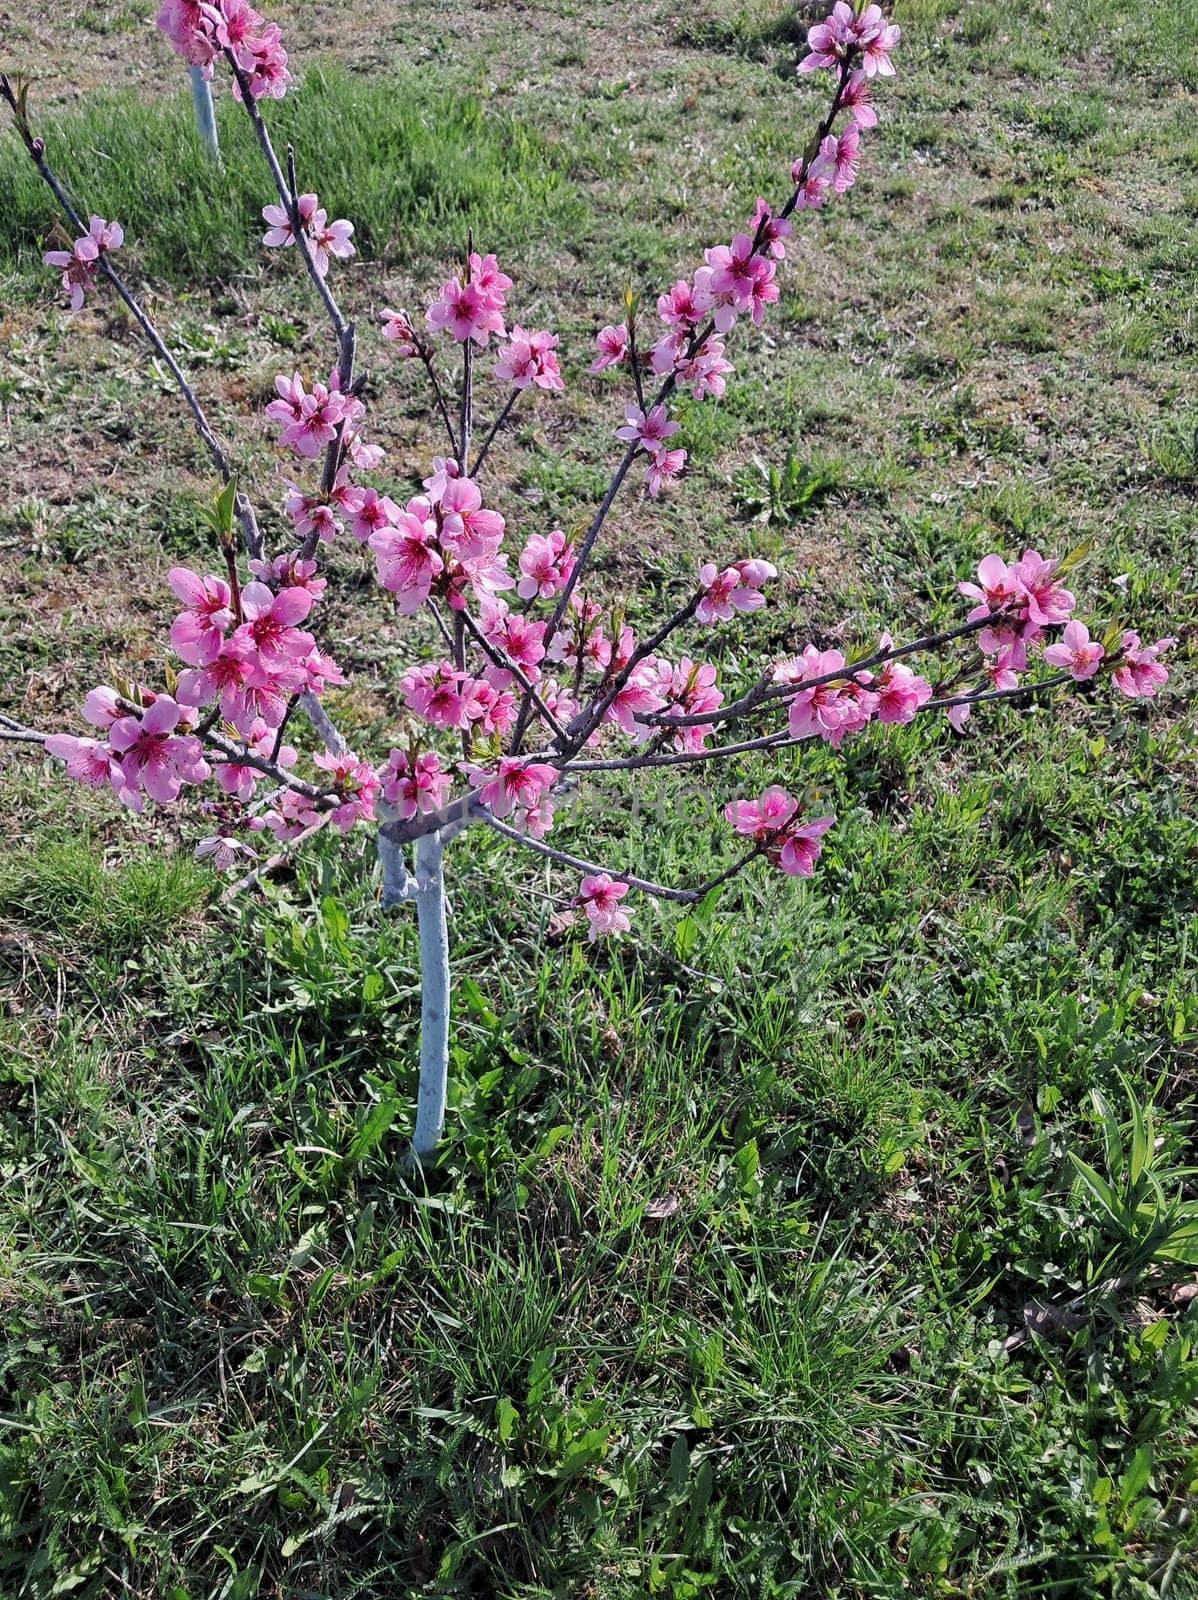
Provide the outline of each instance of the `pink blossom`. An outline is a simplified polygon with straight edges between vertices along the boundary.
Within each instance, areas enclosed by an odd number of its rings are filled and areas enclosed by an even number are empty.
[[[202,12],[199,0],[165,0],[157,16],[157,26],[164,32],[176,53],[191,65],[205,67],[209,66],[217,52],[214,40]]]
[[[545,763],[530,762],[517,757],[502,757],[493,771],[464,763],[463,768],[470,782],[478,791],[478,799],[500,821],[512,815],[514,827],[521,828],[527,813],[537,811],[558,777],[557,769]]]
[[[433,332],[447,331],[460,343],[471,340],[485,348],[492,335],[502,338],[506,332],[500,308],[474,283],[455,278],[444,281],[439,297],[427,311],[426,320]]]
[[[834,193],[844,193],[855,184],[860,159],[859,150],[860,130],[856,121],[850,121],[838,136],[830,134],[821,142],[819,156],[822,172],[831,179]]]
[[[897,24],[886,25],[879,5],[870,5],[858,21],[859,36],[864,44],[862,67],[867,78],[878,76],[894,76],[895,70],[889,55],[900,43],[901,29]]]
[[[104,742],[88,737],[81,738],[67,734],[54,734],[45,739],[44,746],[47,753],[65,763],[67,775],[89,787],[96,788],[111,787],[119,794],[126,786],[126,781],[118,759]]]
[[[278,731],[271,728],[261,719],[255,719],[244,737],[247,751],[267,761],[273,760],[275,765],[285,771],[295,767],[298,758],[296,750],[288,745],[280,745],[276,756],[274,752]],[[245,803],[250,801],[263,774],[254,767],[237,763],[234,758],[216,764],[215,773],[218,786],[227,794]]]
[[[300,551],[296,550],[273,558],[249,560],[249,569],[266,584],[273,587],[298,587],[307,589],[315,601],[327,589],[327,579],[317,576],[317,565],[314,560],[302,558]]]
[[[293,840],[312,829],[321,827],[324,822],[331,819],[330,812],[317,810],[310,798],[300,791],[288,788],[280,795],[277,808],[264,813],[263,820],[274,836],[281,842]]]
[[[81,310],[85,300],[85,293],[95,274],[95,262],[98,256],[94,253],[94,245],[89,247],[76,245],[69,251],[59,250],[44,252],[43,263],[61,270],[61,285],[72,310]]]
[[[616,438],[626,442],[638,442],[640,446],[652,455],[656,454],[665,440],[680,431],[680,424],[669,419],[665,405],[655,405],[646,413],[636,406],[631,404],[625,407],[625,424],[616,431]]]
[[[483,632],[491,644],[501,651],[524,673],[525,677],[535,682],[539,675],[539,664],[545,656],[544,636],[548,624],[541,621],[532,621],[508,610],[502,602],[493,601],[483,607]],[[502,669],[491,668],[487,677],[499,687],[510,687],[510,674],[502,671],[502,683],[494,674]]]
[[[330,542],[342,529],[343,525],[330,504],[320,494],[308,495],[292,483],[285,501],[284,509],[299,536],[305,539],[313,534],[322,542]]]
[[[393,523],[384,524],[367,540],[376,558],[376,572],[380,585],[397,596],[397,607],[401,614],[412,614],[429,599],[434,580],[444,569],[444,562],[436,547],[431,525],[408,512],[399,512]]]
[[[300,223],[308,240],[314,267],[321,278],[327,275],[331,255],[346,260],[355,253],[351,240],[355,228],[348,221],[340,220],[329,223],[325,209],[320,208],[315,193],[300,195],[298,205]],[[265,245],[272,248],[293,246],[296,240],[292,221],[285,207],[268,204],[261,214],[270,227],[262,240]]]
[[[850,75],[842,92],[841,101],[842,108],[848,110],[854,122],[862,129],[867,129],[877,126],[877,113],[871,102],[871,92],[869,80],[863,70],[857,68]]]
[[[987,657],[984,667],[993,690],[1005,692],[1017,688],[1019,683],[1019,674],[1024,668],[1017,664],[1017,658],[1011,648],[1007,647],[1000,650],[997,654]]]
[[[228,832],[221,832],[204,838],[197,842],[193,854],[196,860],[211,859],[214,870],[223,873],[240,862],[258,860],[258,852],[247,842]]]
[[[313,649],[297,664],[303,675],[302,681],[295,685],[296,692],[307,692],[318,696],[324,693],[326,687],[343,685],[348,681],[334,660],[320,649]]]
[[[463,691],[466,675],[456,669],[451,661],[446,660],[434,666],[421,666],[410,669],[401,679],[400,690],[405,703],[415,716],[442,730],[456,729],[465,726]]]
[[[869,686],[877,696],[877,715],[882,723],[908,723],[932,696],[932,685],[900,661],[887,661]]]
[[[297,624],[306,618],[313,604],[313,596],[307,588],[281,589],[275,594],[263,584],[255,582],[248,585],[242,592],[242,605],[246,623],[237,633],[248,639],[267,672],[279,665],[287,665],[296,657],[306,655],[314,646],[313,636],[298,629]]]
[[[628,331],[626,326],[607,325],[597,334],[595,342],[598,354],[588,369],[589,374],[596,374],[625,360],[628,352]]]
[[[1064,628],[1062,641],[1044,648],[1044,659],[1051,665],[1066,669],[1074,680],[1080,682],[1090,679],[1097,673],[1104,653],[1101,642],[1091,640],[1086,625],[1072,619]]]
[[[543,389],[558,392],[565,390],[555,349],[559,341],[557,337],[544,330],[529,332],[515,324],[511,331],[509,342],[500,352],[495,365],[495,376],[498,381],[509,383],[518,390],[533,384]]]
[[[826,816],[796,826],[794,822],[799,803],[780,786],[770,786],[756,800],[731,802],[725,809],[725,817],[738,833],[749,836],[762,845],[767,859],[786,874],[810,877],[822,847],[822,835],[833,825],[834,817]]]
[[[644,481],[648,495],[653,499],[657,499],[665,483],[676,479],[681,475],[687,459],[687,451],[681,447],[673,450],[660,449],[651,456],[650,463],[644,474]]]
[[[807,41],[809,53],[799,64],[798,70],[801,75],[823,68],[835,68],[847,54],[852,41],[855,18],[852,7],[843,0],[837,0],[830,15],[822,22],[816,24],[808,30]]]
[[[604,720],[616,724],[629,737],[639,743],[652,736],[654,728],[640,720],[644,715],[661,711],[667,704],[662,681],[664,675],[668,687],[672,674],[671,669],[657,662],[655,657],[649,656],[637,666],[626,684],[621,687],[604,713]],[[611,661],[612,671],[620,671],[625,663],[618,658]]]
[[[1022,592],[1017,575],[996,555],[989,555],[980,562],[978,569],[978,584],[962,582],[957,586],[960,593],[968,597],[976,598],[980,603],[969,612],[968,621],[978,620],[992,612],[1000,612],[1009,608]]]
[[[385,528],[395,528],[399,526],[403,514],[396,502],[389,497],[381,496],[374,488],[363,488],[355,492],[351,530],[353,537],[360,543],[369,543],[373,535]]]
[[[188,608],[174,619],[170,632],[170,640],[173,648],[182,660],[193,666],[206,666],[219,655],[226,635],[234,623],[230,586],[224,580],[214,577],[200,578],[187,568],[175,567],[168,573],[168,581],[177,598]]]
[[[803,689],[789,702],[789,732],[795,739],[818,736],[837,749],[846,735],[860,731],[878,708],[878,695],[848,677],[844,655],[838,650],[820,651],[810,644],[799,658],[783,667],[778,674],[779,681],[801,684],[808,679],[819,679],[844,672],[844,678]]]
[[[379,773],[383,798],[396,812],[400,820],[407,821],[419,815],[424,816],[441,810],[447,802],[452,786],[452,775],[442,770],[439,756],[432,750],[416,755],[409,751],[392,748],[386,763]]]
[[[375,817],[375,802],[381,787],[381,777],[369,764],[350,750],[339,753],[321,752],[313,756],[314,764],[328,772],[342,800],[331,812],[329,819],[344,835],[359,821],[372,821]]]
[[[750,223],[750,230],[754,237],[760,236],[760,246],[766,249],[777,261],[785,258],[785,240],[792,234],[792,225],[789,219],[775,217],[764,199],[758,196],[754,214]]]
[[[723,395],[726,385],[726,376],[735,369],[724,357],[724,344],[718,337],[710,336],[693,355],[687,356],[684,351],[675,357],[680,384],[690,387],[693,399],[718,398]],[[753,317],[757,320],[757,302],[754,301]],[[771,284],[766,287],[777,288]]]
[[[659,297],[657,304],[659,314],[668,327],[675,329],[684,334],[698,326],[704,312],[693,286],[685,280],[678,280],[668,292]]]
[[[716,710],[723,702],[723,692],[716,686],[717,670],[712,663],[696,663],[684,655],[674,669],[665,691],[667,703],[662,712],[664,716],[690,717]],[[711,731],[705,724],[678,729],[672,736],[672,747],[677,751],[694,751],[702,749]]]
[[[826,816],[789,830],[778,851],[777,864],[785,874],[809,877],[813,876],[814,866],[822,850],[822,835],[834,824],[834,816]],[[773,852],[767,852],[768,858],[773,859]]]
[[[749,234],[742,233],[735,236],[730,246],[718,246],[707,249],[704,255],[711,273],[705,281],[709,293],[722,304],[727,302],[735,311],[752,310],[760,296],[760,285],[773,279],[776,269],[773,262],[755,253],[754,240]]]
[[[1066,622],[1076,603],[1073,595],[1059,585],[1054,576],[1060,564],[1057,560],[1043,558],[1034,550],[1028,548],[1010,570],[1010,575],[1016,582],[1022,609],[1030,621],[1038,627],[1054,626]]]
[[[199,742],[194,736],[176,734],[182,709],[169,695],[159,695],[140,716],[126,715],[114,722],[109,732],[109,745],[118,758],[126,783],[131,790],[142,789],[154,800],[167,804],[177,799],[182,783],[196,784],[210,776],[209,764],[204,760]]]
[[[706,564],[700,569],[699,580],[705,591],[694,615],[700,624],[709,624],[716,620],[731,620],[736,612],[746,612],[758,609],[765,603],[765,596],[760,592],[763,584],[778,574],[772,564],[764,561],[743,561],[720,571],[713,562]]]
[[[511,690],[486,679],[475,679],[464,675],[462,686],[462,726],[469,726],[470,730],[486,739],[507,734],[515,724],[517,701]]]
[[[590,924],[588,938],[592,942],[602,934],[620,934],[630,931],[631,924],[627,912],[618,904],[629,891],[629,885],[623,881],[615,880],[606,872],[585,877],[580,884],[580,890],[573,903],[584,910]]]
[[[810,168],[806,168],[801,160],[796,162],[792,170],[792,176],[798,185],[796,203],[796,209],[800,210],[820,208],[824,203],[831,187],[831,182],[822,164],[822,158],[818,157]]]
[[[282,375],[276,377],[275,387],[279,397],[266,406],[266,415],[284,424],[279,442],[304,458],[313,459],[336,438],[336,429],[349,414],[350,404],[339,392],[331,390],[318,381],[314,381],[311,392],[306,391],[301,375],[297,372],[289,379]]]
[[[1113,674],[1113,683],[1120,692],[1130,698],[1153,698],[1168,680],[1169,672],[1157,659],[1174,644],[1173,638],[1164,638],[1151,645],[1143,645],[1137,632],[1125,631],[1121,640],[1122,661]]]
[[[269,226],[262,243],[269,248],[293,247],[296,238],[291,217],[285,207],[277,205],[268,205],[262,209],[262,216]],[[301,225],[306,233],[311,234],[311,225],[318,209],[318,196],[312,192],[298,196],[298,208]]]
[[[516,592],[521,599],[527,600],[552,598],[564,588],[573,570],[574,564],[573,547],[562,530],[556,528],[547,535],[532,534],[519,557],[518,567],[522,575],[516,586]]]
[[[406,358],[418,357],[419,347],[416,334],[407,313],[401,310],[385,309],[382,314],[383,320],[382,335],[384,339],[397,343],[400,347],[399,353]]]

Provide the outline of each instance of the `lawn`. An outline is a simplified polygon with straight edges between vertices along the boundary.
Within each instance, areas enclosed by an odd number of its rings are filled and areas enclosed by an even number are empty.
[[[777,760],[769,770],[838,814],[811,884],[750,872],[700,914],[638,903],[634,939],[592,946],[562,912],[577,882],[471,830],[450,854],[455,996],[450,1126],[441,1164],[417,1183],[400,1172],[415,1090],[416,934],[410,911],[382,914],[370,837],[315,844],[264,889],[231,900],[190,854],[204,822],[194,803],[138,819],[20,750],[0,746],[0,1596],[559,1600],[1198,1596],[1198,1252],[1176,1223],[1195,1181],[1198,827],[1193,719],[1198,471],[1198,7],[1193,0],[907,0],[898,69],[856,190],[800,223],[773,321],[736,339],[737,374],[719,407],[680,406],[693,471],[667,502],[622,501],[599,562],[609,592],[683,597],[708,553],[764,555],[785,571],[783,597],[720,637],[726,682],[751,681],[756,651],[833,645],[960,618],[955,584],[990,550],[1091,548],[1076,587],[1130,627],[1178,638],[1173,680],[1156,703],[1115,705],[1105,693],[977,711],[965,738],[933,719]],[[819,90],[793,72],[810,14],[770,0],[603,4],[272,4],[305,82],[268,116],[295,141],[301,179],[358,226],[361,255],[337,280],[364,329],[384,305],[425,305],[469,227],[511,272],[523,322],[560,331],[568,393],[528,409],[492,465],[501,509],[522,532],[581,524],[607,482],[620,389],[583,371],[626,286],[656,293],[779,188],[818,115]],[[160,673],[172,564],[205,561],[206,462],[131,322],[102,294],[72,316],[40,263],[54,215],[8,126],[0,136],[0,710],[42,727],[73,728],[85,689],[114,672]],[[90,207],[125,224],[129,267],[279,534],[281,486],[261,409],[277,371],[331,363],[295,264],[258,250],[266,176],[226,101],[220,174],[195,151],[184,75],[151,28],[149,3],[30,3],[1,16],[0,65],[28,71],[49,154]],[[718,872],[730,848],[704,785],[667,780],[635,796],[615,780],[554,838],[669,882]],[[382,605],[357,545],[334,549],[321,621],[352,684],[331,696],[340,723],[369,749],[383,743],[414,630]],[[437,446],[415,378],[367,337],[371,418],[404,499]],[[728,787],[762,784],[767,769],[746,763]]]

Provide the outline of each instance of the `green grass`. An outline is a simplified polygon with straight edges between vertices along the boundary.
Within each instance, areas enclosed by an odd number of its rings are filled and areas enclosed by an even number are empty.
[[[689,589],[697,560],[757,552],[787,575],[765,613],[705,639],[734,690],[771,654],[960,617],[956,584],[989,549],[1093,547],[1076,580],[1088,611],[1178,639],[1174,683],[1149,708],[1092,695],[978,716],[965,740],[930,720],[705,781],[634,792],[615,778],[555,830],[565,847],[689,883],[727,864],[727,791],[784,780],[839,818],[810,885],[752,872],[698,913],[638,903],[633,941],[593,947],[559,916],[574,886],[471,830],[449,854],[455,986],[449,1134],[426,1184],[401,1175],[415,1092],[417,934],[409,911],[380,914],[370,840],[321,841],[265,891],[229,907],[187,856],[207,820],[194,809],[136,819],[5,747],[0,916],[0,1596],[588,1600],[1194,1599],[1198,1594],[1198,1355],[1193,1242],[1198,864],[1191,697],[1194,666],[1193,129],[1170,88],[1190,72],[1193,0],[990,5],[904,0],[904,44],[858,191],[800,226],[768,343],[738,327],[735,376],[720,407],[680,406],[694,471],[653,513],[624,499],[598,568],[637,624]],[[468,226],[514,270],[513,313],[561,331],[567,396],[527,407],[491,483],[514,530],[578,525],[605,486],[620,387],[581,373],[626,281],[652,296],[784,172],[816,97],[792,72],[798,26],[787,6],[707,0],[692,14],[562,6],[545,28],[508,6],[367,6],[360,16],[296,3],[280,21],[336,32],[339,70],[307,61],[303,91],[266,114],[294,133],[302,173],[357,224],[366,259],[337,278],[362,329],[382,304],[422,305]],[[61,315],[36,260],[47,218],[7,136],[0,140],[0,252],[15,293],[0,328],[0,674],[15,717],[66,728],[96,678],[128,670],[157,681],[171,563],[202,560],[206,465],[123,321]],[[222,106],[226,179],[198,162],[183,85],[164,102],[130,50],[128,93],[71,109],[48,138],[78,192],[129,227],[129,256],[279,539],[278,481],[257,414],[276,370],[329,362],[287,261],[258,251],[262,169]],[[387,747],[390,693],[413,639],[381,604],[354,546],[332,550],[318,624],[355,678],[335,708],[362,748]],[[436,443],[414,375],[364,335],[361,355],[391,491],[421,477]],[[79,34],[102,42],[138,6],[87,7]]]
[[[557,228],[576,229],[584,208],[565,181],[564,157],[511,116],[488,113],[479,97],[432,86],[425,75],[361,78],[330,65],[307,71],[302,92],[270,109],[271,134],[281,149],[290,140],[301,153],[300,183],[317,190],[331,217],[353,212],[357,244],[367,257],[395,263],[463,240],[468,226],[512,249],[523,236],[531,213]],[[208,160],[196,137],[190,100],[182,93],[166,104],[127,91],[94,96],[85,112],[66,112],[46,132],[48,154],[84,207],[121,219],[143,271],[181,287],[246,271],[260,262],[261,210],[272,197],[260,152],[243,134],[244,113],[224,94],[217,102],[223,156],[219,169]],[[0,269],[41,277],[41,252],[58,219],[54,203],[13,137],[0,142]]]

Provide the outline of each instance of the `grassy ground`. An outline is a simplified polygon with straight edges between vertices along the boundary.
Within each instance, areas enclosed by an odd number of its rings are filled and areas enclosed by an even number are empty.
[[[699,552],[757,550],[787,569],[786,602],[764,614],[768,648],[957,615],[952,581],[989,548],[1095,546],[1081,581],[1101,609],[1180,640],[1177,677],[1157,706],[1000,709],[964,741],[933,725],[867,735],[841,764],[807,751],[783,776],[818,789],[840,818],[809,888],[752,876],[701,918],[639,906],[636,942],[591,950],[554,913],[566,881],[534,872],[531,903],[507,852],[471,835],[452,852],[456,1002],[451,1138],[427,1191],[396,1176],[413,1097],[415,929],[377,912],[369,841],[313,851],[289,880],[230,910],[188,860],[196,814],[139,820],[6,752],[0,872],[0,1242],[0,1594],[16,1596],[562,1596],[1195,1596],[1192,1507],[1198,1474],[1193,1246],[1176,1237],[1176,1198],[1191,1195],[1196,1057],[1193,679],[1198,16],[1192,1],[972,4],[911,0],[896,83],[854,196],[802,225],[770,337],[737,337],[738,376],[722,406],[684,416],[695,471],[660,515],[628,501],[602,561],[611,587],[681,593]],[[689,8],[361,3],[280,7],[308,82],[275,116],[295,134],[303,176],[360,224],[364,257],[338,279],[362,322],[384,304],[420,301],[469,224],[517,270],[514,304],[563,333],[570,395],[527,414],[495,478],[515,527],[579,521],[605,480],[615,391],[579,373],[625,282],[655,289],[778,183],[815,116],[815,90],[792,77],[800,25],[773,0]],[[168,566],[201,550],[205,465],[129,324],[102,299],[69,318],[36,263],[52,217],[10,136],[0,140],[0,675],[6,708],[39,725],[71,726],[82,689],[111,669],[158,670]],[[134,3],[30,7],[3,22],[10,64],[36,71],[50,150],[93,207],[126,223],[134,271],[264,498],[277,496],[260,408],[277,369],[327,360],[287,262],[261,260],[252,225],[266,188],[229,115],[221,179],[193,158],[180,78]],[[328,634],[357,678],[336,709],[365,742],[382,737],[407,641],[341,549],[326,602]],[[667,785],[630,822],[642,871],[698,878],[727,848],[699,790]],[[412,383],[373,348],[372,412],[399,479],[419,478],[435,443]],[[628,830],[628,797],[618,788],[565,838],[595,849]],[[783,470],[790,488],[767,494],[753,458]]]

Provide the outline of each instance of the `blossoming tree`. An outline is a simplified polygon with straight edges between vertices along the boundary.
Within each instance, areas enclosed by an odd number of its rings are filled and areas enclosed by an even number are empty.
[[[1150,698],[1165,681],[1164,650],[1114,626],[1092,638],[1064,581],[1069,563],[1028,549],[1011,562],[992,554],[960,589],[973,604],[957,626],[898,644],[887,632],[859,658],[811,644],[792,658],[765,662],[751,688],[730,700],[698,643],[704,632],[764,606],[777,570],[764,559],[711,559],[700,566],[687,602],[639,636],[591,585],[593,556],[627,480],[639,469],[644,494],[654,500],[683,477],[688,454],[670,403],[684,390],[698,401],[719,399],[733,369],[725,351],[739,321],[760,325],[780,296],[779,275],[796,217],[850,191],[900,34],[877,7],[838,3],[810,33],[800,73],[825,73],[829,88],[822,120],[791,168],[783,203],[758,202],[742,229],[656,298],[656,318],[627,296],[623,318],[599,330],[589,371],[623,380],[618,456],[607,490],[579,539],[542,527],[515,541],[481,485],[496,440],[521,405],[564,389],[556,336],[509,320],[511,281],[492,255],[470,249],[420,318],[387,309],[380,330],[400,361],[421,372],[445,446],[416,495],[401,502],[372,484],[384,452],[365,437],[357,336],[328,282],[334,261],[354,255],[353,228],[299,189],[293,153],[276,154],[261,103],[286,94],[292,81],[280,34],[243,0],[165,0],[158,22],[180,56],[208,77],[225,70],[264,156],[277,198],[263,208],[266,247],[296,250],[331,326],[335,355],[328,377],[280,373],[267,413],[298,476],[284,504],[295,548],[268,553],[253,508],[181,367],[111,259],[124,242],[120,225],[76,208],[30,124],[26,85],[0,77],[0,90],[28,153],[78,235],[70,249],[46,253],[74,309],[101,283],[120,297],[175,380],[222,484],[212,516],[224,570],[211,574],[175,567],[168,580],[180,608],[168,636],[177,663],[155,687],[132,681],[94,687],[81,708],[90,734],[46,734],[6,721],[2,736],[39,744],[79,782],[113,790],[129,808],[172,804],[186,788],[214,784],[212,832],[196,848],[223,870],[253,858],[263,834],[295,846],[322,829],[376,828],[385,906],[414,899],[419,925],[422,986],[420,1077],[412,1150],[422,1160],[434,1152],[445,1117],[450,986],[443,848],[473,823],[576,873],[590,939],[629,931],[632,893],[691,904],[757,861],[789,875],[811,877],[833,816],[804,816],[800,800],[780,786],[729,801],[730,865],[707,884],[663,885],[547,843],[562,790],[597,774],[706,766],[822,740],[836,750],[874,721],[899,724],[942,711],[959,732],[977,705],[1104,676],[1121,695]],[[365,546],[398,615],[429,614],[440,645],[401,676],[394,745],[369,757],[347,747],[321,700],[344,676],[308,626],[326,587],[317,558],[326,544],[345,536]],[[285,734],[296,709],[309,717],[323,747],[306,775]],[[489,428],[475,427],[485,361],[495,414]]]

